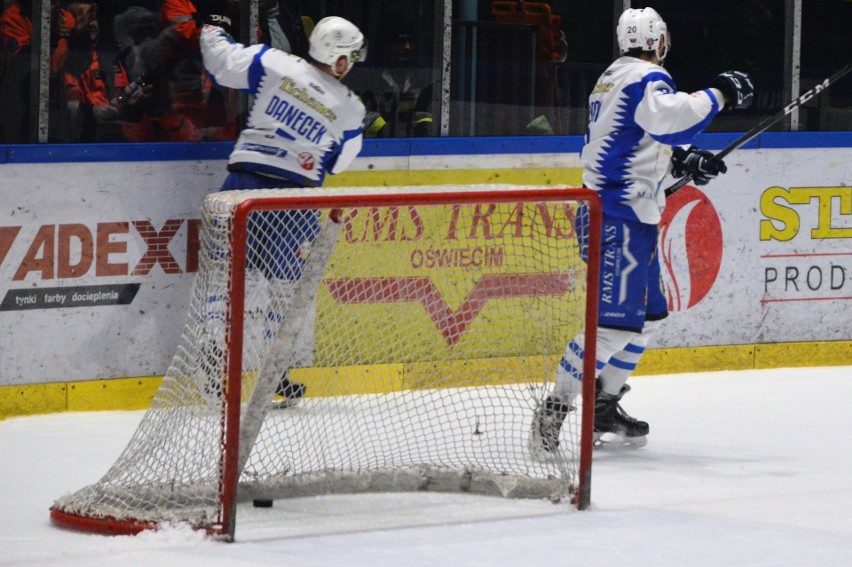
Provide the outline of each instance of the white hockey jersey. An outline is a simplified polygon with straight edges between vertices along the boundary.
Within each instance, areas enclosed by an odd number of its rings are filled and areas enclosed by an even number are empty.
[[[248,117],[245,129],[241,132],[229,159],[229,169],[247,171],[289,180],[304,186],[320,186],[327,173],[336,174],[346,169],[359,154],[362,144],[362,130],[365,108],[359,98],[335,78],[324,73],[305,60],[264,45],[244,46],[235,42],[219,28],[206,25],[201,31],[200,46],[205,66],[218,84],[245,92],[254,97],[254,103]]]
[[[670,166],[671,146],[692,144],[694,136],[704,130],[724,105],[722,92],[712,88],[689,94],[678,92],[670,75],[664,68],[634,57],[624,56],[613,62],[598,80],[589,98],[589,122],[581,157],[584,185],[597,191],[603,202],[605,213],[610,216],[651,224],[659,223],[665,204],[665,194],[660,185]]]

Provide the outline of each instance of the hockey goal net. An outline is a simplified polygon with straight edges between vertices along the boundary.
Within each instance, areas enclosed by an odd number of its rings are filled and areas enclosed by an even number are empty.
[[[181,341],[163,382],[127,447],[100,481],[59,499],[51,509],[51,520],[60,526],[103,533],[134,533],[166,523],[184,522],[232,540],[238,501],[366,491],[461,491],[520,498],[570,499],[582,509],[589,503],[592,436],[591,425],[593,380],[585,380],[584,395],[563,425],[558,451],[546,458],[533,458],[527,447],[534,411],[553,388],[556,366],[567,342],[579,332],[586,332],[587,376],[593,375],[596,301],[598,258],[584,253],[598,248],[601,216],[596,196],[588,190],[494,186],[445,186],[220,192],[207,197],[203,212],[199,268]],[[295,400],[279,396],[284,373],[292,385],[303,384],[301,404],[281,409]]]

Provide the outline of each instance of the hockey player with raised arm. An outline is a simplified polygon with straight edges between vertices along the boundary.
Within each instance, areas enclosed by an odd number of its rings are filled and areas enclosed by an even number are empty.
[[[228,161],[228,175],[221,190],[320,187],[326,175],[343,172],[360,153],[365,109],[359,98],[341,83],[354,64],[366,58],[365,39],[356,25],[340,17],[327,17],[317,22],[309,39],[309,57],[304,59],[262,44],[245,46],[235,42],[223,27],[231,22],[224,16],[211,14],[201,31],[200,44],[205,67],[218,84],[248,93],[255,101]],[[278,298],[291,295],[304,265],[303,253],[319,233],[319,211],[262,212],[250,221],[248,229],[247,278],[259,277]],[[312,308],[296,347],[294,365],[310,364],[314,312]],[[275,392],[284,398],[279,407],[294,405],[305,395],[305,385],[288,378],[286,371]],[[263,314],[272,319],[280,314]]]
[[[746,108],[751,104],[754,88],[747,74],[732,70],[718,75],[710,88],[691,93],[679,92],[662,64],[672,44],[665,22],[653,8],[624,10],[617,24],[617,38],[621,56],[610,65],[599,78],[589,98],[588,126],[581,154],[584,185],[596,191],[602,200],[603,214],[596,365],[597,372],[594,428],[596,442],[632,446],[644,446],[649,424],[629,416],[621,409],[620,400],[630,387],[625,383],[643,353],[651,334],[668,315],[657,251],[659,222],[666,203],[662,179],[670,172],[677,178],[691,173],[694,183],[702,185],[727,170],[724,162],[691,145],[695,136],[704,130],[723,107]],[[537,456],[546,456],[558,451],[560,427],[581,390],[584,337],[581,333],[568,344],[558,365],[554,389],[535,411],[530,438],[530,451]]]

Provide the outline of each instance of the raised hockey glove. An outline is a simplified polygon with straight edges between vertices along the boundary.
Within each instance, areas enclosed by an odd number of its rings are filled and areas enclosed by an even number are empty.
[[[233,13],[231,3],[227,0],[199,0],[194,2],[197,7],[198,12],[193,15],[198,28],[208,25],[216,26],[224,30],[229,36],[233,36],[233,29],[231,16]]]
[[[752,104],[754,93],[754,85],[749,75],[743,72],[737,71],[727,71],[717,76],[712,85],[714,87],[719,89],[725,97],[727,104],[736,109],[743,109],[747,108]]]
[[[677,178],[691,175],[694,183],[698,186],[706,185],[712,179],[719,175],[728,172],[724,161],[716,159],[713,153],[690,146],[686,148],[675,146],[672,151],[672,175]]]
[[[222,14],[197,14],[194,16],[197,26],[200,28],[205,25],[209,25],[221,28],[228,36],[232,36],[232,22],[230,17]]]

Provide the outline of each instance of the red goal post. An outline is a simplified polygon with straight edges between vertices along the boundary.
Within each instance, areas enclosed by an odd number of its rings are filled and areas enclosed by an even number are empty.
[[[134,533],[167,522],[185,522],[230,541],[234,535],[238,502],[252,499],[377,490],[457,490],[515,497],[569,499],[582,510],[590,504],[594,380],[586,379],[574,426],[567,420],[559,455],[542,464],[520,455],[534,407],[549,393],[560,354],[576,331],[585,332],[585,376],[594,377],[601,214],[599,197],[588,189],[486,186],[307,189],[222,192],[208,196],[202,221],[201,262],[181,343],[153,403],[127,448],[101,481],[57,501],[50,513],[55,525],[99,533]],[[260,258],[271,263],[284,231],[311,233],[297,239],[298,274],[276,295],[271,268],[258,269]],[[283,370],[308,385],[304,404],[287,410],[270,410],[270,400]],[[294,354],[313,313],[317,327],[308,363]],[[475,243],[484,239],[505,243],[496,253]],[[309,230],[294,215],[316,215]],[[328,217],[335,208],[343,211],[339,224]],[[578,215],[588,219],[578,230]],[[313,457],[328,452],[320,464]]]

